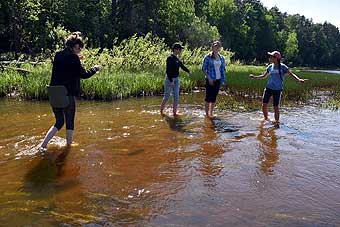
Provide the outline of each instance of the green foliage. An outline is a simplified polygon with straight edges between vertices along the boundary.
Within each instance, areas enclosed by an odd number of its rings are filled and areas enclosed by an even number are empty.
[[[19,89],[20,85],[22,84],[23,76],[21,75],[17,72],[11,69],[7,69],[9,70],[6,70],[0,74],[0,97],[9,94],[14,91]]]
[[[102,99],[109,100],[131,96],[150,95],[159,94],[163,92],[163,83],[165,75],[166,58],[170,55],[170,50],[162,39],[149,33],[144,36],[133,36],[121,42],[115,40],[112,49],[84,49],[83,53],[85,57],[83,64],[86,69],[96,64],[100,64],[104,67],[100,74],[88,80],[83,81],[82,85],[84,97],[91,99]],[[25,98],[46,99],[46,90],[45,86],[49,83],[52,67],[52,62],[48,59],[42,64],[35,66],[28,63],[23,65],[22,67],[33,72],[25,76],[19,74],[12,70],[6,70],[0,73],[0,97],[14,91],[19,92],[20,96]],[[191,49],[186,45],[182,53],[181,58],[194,74],[192,76],[182,75],[181,88],[185,91],[191,91],[196,87],[202,87],[205,81],[200,68],[203,58],[210,50],[202,47]],[[229,65],[233,53],[223,49],[221,52],[225,57]],[[60,27],[61,32],[65,31]]]
[[[298,55],[299,51],[298,41],[296,32],[291,32],[288,36],[288,38],[286,42],[286,47],[284,53],[286,57],[286,60],[290,62],[291,64]]]
[[[21,97],[29,99],[46,99],[47,97],[46,85],[48,85],[50,81],[51,69],[51,68],[50,64],[44,64],[34,67],[30,67],[32,71],[32,73],[30,73],[25,76],[24,76],[18,89],[18,91]]]
[[[160,68],[148,71],[130,70],[117,70],[106,66],[100,73],[89,79],[82,81],[82,96],[88,99],[105,100],[111,100],[129,97],[156,95],[163,94],[164,70]],[[221,108],[229,108],[241,110],[249,110],[255,108],[260,100],[267,80],[253,80],[249,79],[249,73],[262,74],[266,67],[257,66],[227,65],[227,78],[226,95],[221,96],[228,102],[219,104]],[[20,97],[30,99],[47,99],[46,86],[50,81],[51,67],[50,61],[45,64],[34,66],[28,64],[23,66],[33,72],[24,76],[11,69],[7,69],[0,74],[0,95],[3,96],[16,90]],[[283,101],[306,101],[323,91],[332,92],[334,101],[330,104],[334,104],[338,103],[340,91],[340,77],[336,75],[320,73],[316,73],[295,71],[302,78],[310,79],[303,85],[290,78],[286,78],[283,96]],[[199,65],[191,65],[190,68],[193,74],[189,75],[181,73],[181,92],[192,92],[193,90],[203,88],[205,83],[205,79],[203,74]]]
[[[170,48],[165,44],[164,40],[150,33],[149,33],[144,36],[133,36],[120,42],[115,40],[112,49],[104,49],[101,51],[98,49],[92,49],[84,50],[85,60],[84,62],[85,66],[89,67],[95,64],[100,64],[113,70],[124,71],[151,71],[164,70],[166,62],[166,59],[170,53]],[[210,50],[206,47],[201,47],[190,49],[188,45],[186,45],[181,55],[181,59],[188,65],[198,65],[202,63],[203,58]],[[226,58],[228,64],[234,53],[227,50],[222,50],[221,52]]]
[[[175,42],[179,40],[189,43],[191,47],[196,47],[208,44],[213,40],[219,39],[220,37],[218,30],[215,26],[210,26],[210,25],[203,16],[200,18],[195,15],[195,4],[193,0],[162,0],[160,7],[160,19],[159,21],[160,25],[164,30],[165,36],[168,37],[168,42],[171,43]]]
[[[49,50],[54,51],[59,50],[63,48],[64,48],[65,39],[69,33],[71,32],[67,30],[62,26],[58,25],[58,26],[52,28],[48,36],[50,40],[51,44],[51,49]]]
[[[282,12],[276,7],[267,10],[259,0],[148,0],[144,1],[128,0],[121,1],[101,0],[62,0],[58,1],[32,0],[17,1],[0,1],[0,52],[13,52],[16,60],[22,52],[33,57],[40,56],[43,52],[48,57],[56,50],[62,48],[64,36],[70,31],[80,31],[88,38],[87,43],[88,47],[102,51],[106,49],[110,49],[122,41],[132,37],[137,42],[139,38],[151,33],[163,40],[167,46],[179,41],[186,44],[189,48],[206,47],[213,40],[220,39],[225,49],[235,52],[234,59],[249,63],[262,63],[267,61],[266,51],[277,49],[284,53],[286,59],[293,65],[316,67],[340,67],[340,35],[339,29],[330,23],[317,24],[299,14],[291,15]],[[140,53],[134,52],[135,53],[139,59]]]

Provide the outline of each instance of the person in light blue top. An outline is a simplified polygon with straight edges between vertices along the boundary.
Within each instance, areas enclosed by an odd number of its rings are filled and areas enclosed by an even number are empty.
[[[270,88],[269,89],[282,91],[283,89],[283,84],[285,77],[285,76],[289,70],[289,69],[285,64],[281,64],[280,66],[273,64],[272,64],[267,67],[266,71],[270,76],[266,86],[266,88]]]
[[[277,51],[268,52],[270,65],[267,68],[264,74],[258,76],[250,75],[251,79],[263,79],[269,77],[266,87],[264,91],[262,104],[262,108],[264,116],[264,120],[269,120],[268,115],[268,104],[271,97],[273,96],[273,103],[275,115],[275,120],[274,124],[278,126],[279,124],[279,119],[280,115],[279,112],[279,108],[283,87],[285,77],[286,73],[299,82],[304,83],[307,79],[301,79],[296,75],[290,71],[290,70],[286,65],[281,63],[282,58],[281,53]]]

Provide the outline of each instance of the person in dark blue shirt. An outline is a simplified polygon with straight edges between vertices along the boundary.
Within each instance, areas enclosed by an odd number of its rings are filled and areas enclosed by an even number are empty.
[[[179,114],[177,110],[179,101],[180,86],[179,73],[179,68],[180,68],[189,74],[190,74],[190,70],[186,67],[178,57],[181,54],[183,47],[180,43],[175,43],[172,47],[172,51],[171,55],[167,58],[166,63],[166,76],[164,84],[164,96],[161,104],[160,111],[162,115],[164,114],[164,110],[167,102],[169,101],[171,91],[173,92],[173,96],[174,100],[173,105],[173,114],[175,118],[178,114]]]

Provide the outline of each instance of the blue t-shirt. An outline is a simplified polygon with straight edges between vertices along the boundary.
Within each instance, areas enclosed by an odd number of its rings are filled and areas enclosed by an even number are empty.
[[[279,73],[279,68],[278,66],[274,66],[274,64],[272,64],[267,67],[267,72],[269,75],[269,79],[266,87],[273,90],[283,90],[283,83],[285,78],[285,74],[287,73],[289,69],[285,64],[281,64],[281,77]]]

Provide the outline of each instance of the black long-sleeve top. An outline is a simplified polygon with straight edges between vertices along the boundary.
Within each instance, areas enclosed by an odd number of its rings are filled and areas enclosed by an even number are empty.
[[[179,68],[183,68],[181,69],[189,73],[190,73],[190,70],[186,67],[184,65],[174,54],[172,54],[167,58],[166,65],[166,74],[170,82],[173,82],[173,78],[177,78],[179,75]]]
[[[56,86],[61,85],[65,86],[68,92],[68,95],[73,96],[80,96],[80,79],[84,79],[89,78],[97,72],[97,70],[95,67],[88,70],[85,70],[81,64],[79,57],[70,50],[71,49],[66,48],[66,49],[56,53],[53,63],[52,75],[50,83],[51,86]]]

